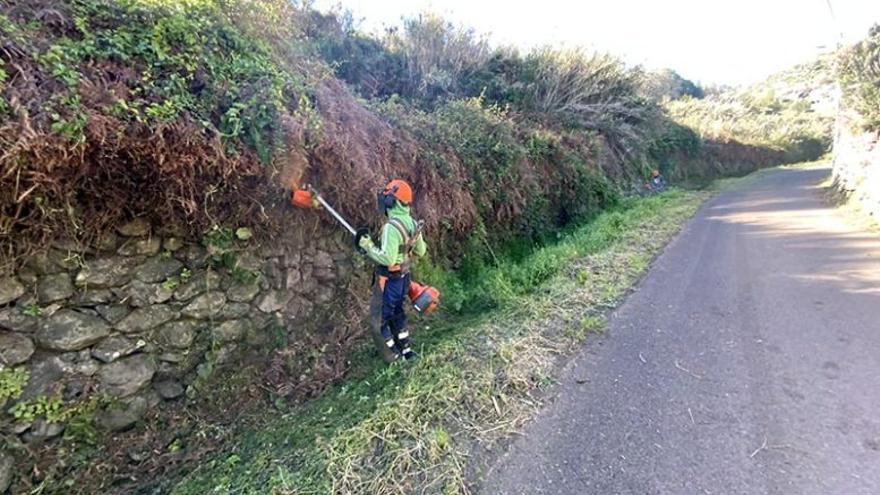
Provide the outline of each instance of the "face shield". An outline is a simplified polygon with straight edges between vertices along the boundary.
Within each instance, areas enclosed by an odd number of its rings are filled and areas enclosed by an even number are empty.
[[[395,205],[396,199],[394,195],[397,191],[397,186],[395,186],[390,189],[385,189],[377,193],[377,206],[379,214],[387,214],[387,210],[391,208]]]

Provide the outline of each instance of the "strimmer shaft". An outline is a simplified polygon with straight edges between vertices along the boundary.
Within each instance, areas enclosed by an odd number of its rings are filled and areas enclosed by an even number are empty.
[[[312,191],[315,195],[316,200],[342,225],[353,235],[357,235],[357,231],[333,208],[316,192],[313,189]]]

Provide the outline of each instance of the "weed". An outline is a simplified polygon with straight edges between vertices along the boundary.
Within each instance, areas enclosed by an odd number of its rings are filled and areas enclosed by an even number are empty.
[[[73,211],[87,226],[78,235],[114,225],[136,210],[200,230],[212,217],[227,216],[222,205],[248,180],[260,175],[259,164],[271,164],[292,146],[314,147],[321,140],[322,118],[313,101],[316,73],[301,46],[300,33],[289,2],[270,0],[256,2],[205,0],[179,2],[126,0],[117,2],[101,0],[63,0],[50,20],[39,13],[39,6],[25,5],[1,14],[0,31],[11,55],[0,60],[0,117],[3,121],[2,148],[12,150],[14,141],[23,145],[5,156],[3,167],[19,170],[17,177],[29,177],[28,182],[3,184],[1,202],[5,212],[12,197],[26,204],[19,215],[4,223],[5,234],[37,243],[44,235],[39,231],[57,233],[68,212]],[[41,115],[19,128],[11,114],[16,101],[28,102],[30,113]],[[181,168],[162,166],[173,161],[189,162],[188,178],[182,179]],[[102,160],[100,154],[131,158],[132,164],[125,159]],[[132,181],[119,181],[115,170],[123,170]],[[81,197],[107,207],[100,213]],[[40,147],[50,146],[58,153],[50,158]],[[173,152],[173,143],[192,142]],[[261,25],[259,34],[244,20]],[[154,141],[142,138],[154,134],[165,138]],[[33,223],[35,210],[43,226]],[[89,174],[80,174],[86,167],[94,167]],[[22,195],[23,190],[43,192]],[[152,190],[144,195],[144,183]],[[180,222],[186,217],[197,222]]]
[[[249,240],[253,235],[252,231],[246,227],[243,227],[236,229],[235,234],[236,238],[240,240],[245,241]]]
[[[537,378],[535,385],[538,390],[546,390],[558,383],[556,379],[549,375],[542,375]]]
[[[172,291],[179,285],[180,281],[177,277],[170,277],[161,283],[161,288],[167,291]]]
[[[586,315],[573,322],[567,323],[563,331],[563,336],[571,342],[576,344],[583,341],[590,333],[600,334],[604,332],[606,322],[605,319],[597,315]]]
[[[261,276],[260,272],[244,269],[236,265],[232,269],[230,274],[233,279],[240,283],[245,284],[254,284],[258,282]]]
[[[194,399],[201,393],[205,391],[205,389],[210,382],[216,370],[217,364],[217,353],[216,349],[210,349],[204,354],[204,359],[196,368],[196,376],[186,389],[186,396],[190,399]]]
[[[167,449],[169,453],[175,453],[179,451],[183,448],[183,444],[180,438],[176,438],[168,445]]]
[[[94,446],[98,445],[100,435],[95,425],[94,418],[94,413],[102,403],[106,403],[106,400],[98,396],[93,395],[87,399],[71,405],[66,405],[63,415],[65,422],[64,440],[72,444],[82,444],[95,447]]]
[[[203,243],[210,249],[216,252],[224,252],[232,248],[235,237],[232,229],[218,225],[214,225],[203,237]]]
[[[39,396],[33,399],[16,403],[7,412],[18,421],[29,423],[38,418],[44,418],[49,422],[59,422],[65,419],[65,413],[62,401],[60,396],[53,397]]]
[[[9,399],[15,400],[22,394],[22,389],[27,382],[29,377],[29,373],[24,367],[6,368],[0,367],[0,404],[5,403]]]
[[[207,247],[211,256],[209,261],[212,267],[216,269],[224,268],[228,270],[231,277],[240,283],[249,284],[257,283],[260,278],[260,272],[247,269],[240,266],[235,242],[245,243],[252,237],[251,229],[245,228],[233,229],[216,225],[204,235],[203,242]]]
[[[21,311],[22,314],[27,316],[34,317],[38,317],[42,315],[42,309],[38,305],[34,304],[30,304],[23,307]]]
[[[181,269],[178,275],[169,277],[161,283],[161,287],[167,291],[172,291],[178,287],[181,283],[185,283],[191,278],[192,274],[191,270],[185,267]]]

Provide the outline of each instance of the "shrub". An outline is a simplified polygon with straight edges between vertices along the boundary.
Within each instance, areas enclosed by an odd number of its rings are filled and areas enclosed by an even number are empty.
[[[657,103],[663,103],[671,100],[675,100],[688,96],[692,98],[703,98],[705,94],[702,88],[692,81],[684,78],[672,69],[666,69],[655,71],[647,71],[642,76],[642,81],[641,94],[646,98]]]
[[[705,96],[704,90],[694,82],[684,78],[675,71],[670,69],[646,72],[642,77],[643,81],[641,92],[644,96],[652,101],[659,103],[679,99],[686,96],[699,99]]]
[[[648,155],[656,168],[665,175],[670,176],[675,175],[678,164],[677,159],[683,157],[696,157],[702,149],[702,141],[695,131],[689,127],[684,126],[672,121],[667,120],[661,131],[648,143]]]
[[[702,139],[723,142],[735,142],[785,153],[787,161],[799,161],[815,159],[822,155],[830,144],[831,115],[823,112],[809,100],[812,91],[822,92],[824,88],[829,87],[829,69],[824,59],[815,63],[799,66],[749,87],[722,92],[700,99],[686,97],[665,103],[665,107],[671,119],[696,131]]]
[[[401,94],[411,98],[430,103],[442,98],[461,96],[462,83],[489,58],[489,48],[487,39],[477,34],[472,30],[455,25],[434,14],[427,13],[405,20],[402,31],[391,30],[386,42],[392,51],[402,57],[406,71]]]
[[[305,31],[307,38],[314,44],[317,54],[330,65],[336,76],[348,83],[362,96],[368,98],[385,98],[404,92],[403,82],[406,76],[405,62],[401,53],[391,52],[383,41],[363,34],[356,30],[350,13],[338,14],[322,14],[312,10],[307,17],[308,21]]]
[[[841,86],[844,100],[847,105],[861,115],[862,120],[861,124],[865,129],[876,130],[880,129],[880,25],[875,25],[866,39],[842,51],[838,57],[837,78]]]
[[[211,216],[253,218],[243,206],[258,196],[246,185],[286,153],[291,145],[309,147],[320,138],[321,121],[312,104],[310,67],[296,58],[296,38],[278,45],[277,38],[297,28],[294,20],[279,22],[291,13],[283,0],[123,0],[69,0],[42,7],[40,2],[15,2],[0,16],[1,69],[0,166],[6,173],[0,179],[0,238],[15,238],[18,246],[59,234],[75,238],[91,236],[131,215],[148,214],[158,223],[182,225],[199,232]],[[259,22],[265,26],[260,37],[250,35]],[[13,243],[3,243],[5,249],[13,249]]]
[[[641,153],[643,142],[649,127],[644,125],[656,112],[656,108],[648,103],[638,95],[639,82],[635,72],[627,70],[619,60],[609,55],[596,53],[589,53],[581,49],[564,49],[544,48],[531,53],[525,58],[526,85],[528,89],[528,108],[552,118],[565,120],[588,129],[600,132],[606,139],[611,149],[621,157],[631,158]]]
[[[525,69],[525,60],[515,47],[501,47],[494,50],[486,62],[479,67],[463,82],[464,94],[471,96],[480,95],[485,101],[502,106],[508,106],[521,110],[527,110],[528,90]]]

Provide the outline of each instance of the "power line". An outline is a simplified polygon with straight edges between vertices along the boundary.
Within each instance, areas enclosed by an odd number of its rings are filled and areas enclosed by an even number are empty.
[[[841,30],[834,10],[832,4],[832,0],[824,0],[827,6],[832,20],[832,25],[834,26],[834,30],[837,31],[838,41],[838,48],[842,47],[843,38],[844,38],[842,30]]]

